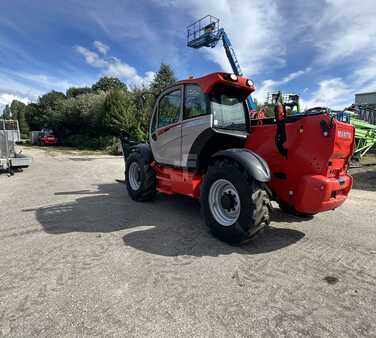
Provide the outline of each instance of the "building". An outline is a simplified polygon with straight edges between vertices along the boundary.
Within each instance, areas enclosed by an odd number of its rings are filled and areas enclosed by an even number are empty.
[[[363,93],[355,94],[355,105],[376,105],[376,92],[370,92],[366,93]]]
[[[376,124],[376,92],[369,92],[367,93],[363,93],[355,94],[355,106],[357,109],[360,118],[372,124]]]

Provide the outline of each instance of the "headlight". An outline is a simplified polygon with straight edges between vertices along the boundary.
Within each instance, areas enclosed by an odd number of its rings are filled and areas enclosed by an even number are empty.
[[[230,74],[230,79],[233,81],[237,81],[238,78],[237,75],[233,74]]]
[[[254,82],[250,79],[247,80],[247,85],[251,87],[254,86]]]

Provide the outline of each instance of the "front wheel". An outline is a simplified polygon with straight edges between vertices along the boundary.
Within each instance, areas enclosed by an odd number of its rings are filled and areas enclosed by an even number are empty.
[[[154,198],[156,194],[156,176],[154,171],[151,167],[149,163],[143,158],[141,154],[137,152],[133,152],[128,156],[126,164],[126,184],[128,192],[130,196],[133,200],[140,201],[145,201],[150,200]]]
[[[261,182],[259,182],[250,177],[246,170],[236,162],[225,159],[215,162],[215,165],[210,166],[204,180],[201,195],[201,200],[206,223],[217,237],[222,240],[231,244],[238,244],[245,240],[269,223],[269,218],[270,204],[269,197]]]

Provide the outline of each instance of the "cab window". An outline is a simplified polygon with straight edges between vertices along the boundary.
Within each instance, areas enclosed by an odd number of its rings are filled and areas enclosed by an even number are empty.
[[[187,119],[207,114],[207,102],[205,96],[198,85],[185,85],[185,91],[184,114],[184,119]]]
[[[159,128],[178,122],[180,117],[181,105],[181,90],[179,89],[171,92],[165,95],[159,102],[158,126]]]
[[[232,88],[219,86],[215,89],[211,95],[210,100],[211,107],[213,115],[213,126],[216,128],[241,131],[247,131],[247,111],[246,106],[242,97],[240,97],[238,92]]]

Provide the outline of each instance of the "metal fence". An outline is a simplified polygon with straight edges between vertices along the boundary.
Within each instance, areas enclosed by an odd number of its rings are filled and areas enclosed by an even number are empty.
[[[359,115],[359,118],[372,124],[376,125],[376,104],[368,104],[364,105],[356,105],[356,108]]]

